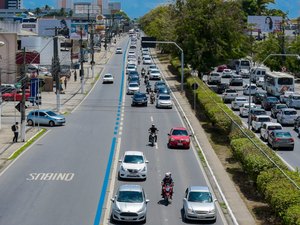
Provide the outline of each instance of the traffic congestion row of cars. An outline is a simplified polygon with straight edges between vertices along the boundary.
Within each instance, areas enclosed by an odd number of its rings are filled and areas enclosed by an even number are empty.
[[[141,48],[141,63],[145,71],[144,76],[140,75],[139,60],[136,50],[138,35],[133,31],[130,36],[131,41],[127,57],[126,73],[127,75],[127,94],[132,96],[132,106],[142,105],[147,106],[149,87],[155,94],[155,106],[158,108],[172,108],[173,104],[168,86],[163,80],[160,71],[153,61],[149,49]],[[114,196],[111,200],[112,202],[111,221],[126,222],[140,222],[145,223],[147,218],[147,204],[149,200],[142,185],[127,183],[119,186]],[[215,221],[216,217],[215,198],[214,200],[208,187],[202,186],[189,186],[185,192],[183,202],[183,220],[210,220]],[[147,179],[148,167],[149,162],[143,152],[139,151],[126,151],[119,161],[120,165],[118,171],[118,180],[140,180],[144,181]],[[171,129],[168,135],[168,148],[184,148],[189,149],[190,145],[190,136],[185,128],[181,127],[176,127]],[[150,82],[141,82],[147,75]],[[121,50],[119,50],[116,54],[120,54]],[[143,92],[146,88],[148,92]]]
[[[237,75],[235,71],[225,68],[211,72],[207,79],[208,85],[217,84],[217,86],[213,87],[216,92],[222,95],[223,102],[230,104],[231,109],[235,111],[239,111],[239,115],[242,117],[248,118],[248,122],[254,132],[260,132],[260,136],[262,140],[267,142],[273,149],[277,149],[281,148],[293,150],[295,145],[295,141],[290,131],[286,130],[284,127],[289,126],[294,126],[294,130],[300,135],[299,127],[300,121],[300,116],[297,111],[300,107],[300,94],[292,91],[282,91],[280,96],[269,95],[263,88],[266,88],[264,79],[268,69],[261,67],[259,67],[250,71],[246,82],[243,80],[241,75]],[[240,77],[241,81],[240,83],[235,81],[236,76]],[[221,82],[223,78],[229,78],[229,82]],[[243,87],[240,88],[235,88],[236,83],[237,84]],[[275,76],[282,76],[275,73]],[[249,83],[248,78],[253,82]],[[284,88],[288,88],[286,85]]]

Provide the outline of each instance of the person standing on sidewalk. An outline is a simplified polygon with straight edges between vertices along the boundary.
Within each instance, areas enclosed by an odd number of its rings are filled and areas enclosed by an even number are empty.
[[[65,77],[64,82],[64,86],[66,90],[67,87],[67,77]]]
[[[13,141],[13,143],[17,142],[18,140],[19,129],[18,122],[17,122],[12,126],[12,130],[14,134]]]
[[[78,81],[77,80],[77,73],[75,69],[74,76],[74,82]]]

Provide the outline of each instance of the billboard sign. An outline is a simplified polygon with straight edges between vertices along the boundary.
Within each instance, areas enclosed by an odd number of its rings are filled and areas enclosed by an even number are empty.
[[[37,28],[39,37],[40,36],[53,36],[55,35],[55,31],[54,28],[56,27],[60,28],[59,33],[59,34],[65,36],[63,37],[69,38],[70,33],[69,30],[71,24],[71,20],[61,19],[47,19],[41,18],[39,19],[38,20],[38,28]]]
[[[88,36],[88,24],[86,23],[71,23],[71,28],[70,37],[71,39],[75,39],[79,40],[81,37],[81,26],[82,28],[82,39],[83,39],[87,40]]]
[[[248,24],[250,24],[254,30],[252,31],[255,31],[265,33],[277,32],[281,30],[282,18],[283,17],[277,16],[248,16]]]

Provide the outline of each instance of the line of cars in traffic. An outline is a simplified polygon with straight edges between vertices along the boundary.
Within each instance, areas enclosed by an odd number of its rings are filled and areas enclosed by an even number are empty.
[[[241,81],[238,85],[243,86],[241,90],[231,87],[236,85],[234,81],[236,74],[234,71],[225,68],[221,71],[217,72],[215,71],[210,74],[207,79],[207,84],[218,84],[214,89],[217,93],[222,94],[223,103],[230,103],[231,110],[238,111],[241,117],[248,117],[248,122],[254,132],[260,132],[260,136],[262,140],[267,142],[273,149],[285,148],[293,150],[295,145],[295,141],[290,132],[284,129],[284,126],[294,126],[294,129],[300,137],[299,123],[300,125],[300,117],[298,114],[296,109],[300,109],[300,94],[293,92],[294,88],[294,82],[292,76],[284,73],[272,72],[263,67],[258,67],[254,69],[251,69],[248,78],[251,81],[256,83],[245,83],[241,77]],[[220,82],[223,77],[230,78],[229,83]],[[243,96],[238,93],[242,90]],[[266,112],[270,110],[270,115]]]
[[[127,183],[119,186],[114,196],[111,200],[112,202],[111,221],[126,222],[140,222],[145,223],[147,216],[147,204],[149,201],[143,188],[141,185]],[[216,214],[215,201],[208,187],[204,186],[189,186],[185,192],[183,202],[183,220],[216,220]],[[148,170],[147,166],[149,163],[142,151],[126,151],[119,161],[120,165],[118,171],[118,180],[146,180]],[[142,66],[148,66],[145,76],[149,76],[149,83],[153,80],[159,80],[154,83],[152,90],[156,92],[156,107],[172,108],[173,104],[171,100],[170,91],[167,87],[166,83],[161,79],[161,75],[158,69],[152,60],[147,62],[148,57],[143,57]],[[138,72],[138,68],[139,63],[134,63],[135,57],[127,57],[127,94],[133,94],[132,99],[132,105],[147,105],[147,95],[141,91],[140,77]],[[176,127],[171,129],[168,135],[168,148],[185,148],[189,149],[190,145],[190,136],[185,128],[181,127]],[[136,44],[136,37],[132,31],[131,36],[131,46]],[[151,58],[148,49],[142,49],[142,55],[147,55]],[[134,48],[129,47],[129,52]],[[146,88],[148,83],[145,82]]]

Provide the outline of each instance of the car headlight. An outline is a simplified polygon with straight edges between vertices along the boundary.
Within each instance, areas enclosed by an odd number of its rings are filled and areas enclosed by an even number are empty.
[[[116,204],[113,209],[116,213],[120,213],[121,211]]]
[[[193,209],[191,208],[187,208],[187,212],[190,213],[194,213]]]
[[[175,141],[175,139],[173,138],[171,138],[170,141]]]
[[[137,211],[139,213],[143,212],[145,208],[144,205],[142,208]]]
[[[126,171],[124,167],[122,166],[119,168],[123,171]]]
[[[146,170],[146,165],[142,170],[142,172],[145,172]]]
[[[215,213],[215,209],[212,209],[207,212],[209,213],[213,213],[211,214]]]

